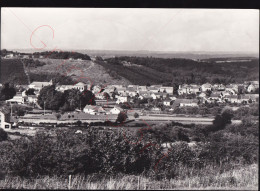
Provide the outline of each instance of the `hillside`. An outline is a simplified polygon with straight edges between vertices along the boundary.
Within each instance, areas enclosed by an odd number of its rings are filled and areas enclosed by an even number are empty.
[[[102,61],[97,61],[98,64],[102,66],[106,69],[108,73],[114,73],[127,79],[134,84],[146,85],[147,84],[163,84],[168,85],[188,83],[196,83],[201,84],[206,82],[215,83],[241,83],[246,80],[258,80],[259,76],[259,59],[253,58],[246,60],[235,60],[234,57],[232,62],[224,62],[216,63],[217,59],[214,60],[214,62],[205,60],[201,61],[197,61],[188,59],[179,59],[181,58],[168,59],[149,57],[116,57],[114,58],[109,58]]]
[[[63,84],[74,84],[72,80],[95,84],[120,84],[124,85],[133,84],[145,85],[150,84],[176,85],[186,83],[194,83],[201,84],[206,82],[215,83],[221,83],[225,84],[230,83],[241,83],[245,81],[255,80],[259,80],[259,59],[249,57],[223,58],[219,59],[217,58],[205,59],[198,61],[187,59],[176,58],[172,59],[168,59],[149,57],[126,57],[120,57],[110,58],[103,60],[99,59],[96,61],[84,60],[80,61],[74,60],[65,60],[65,62],[61,59],[38,59],[46,65],[38,65],[34,67],[26,67],[24,73],[23,63],[18,59],[2,59],[1,66],[1,74],[0,79],[2,83],[9,81],[19,84],[28,84],[29,81],[48,81],[58,76],[63,77]],[[29,74],[29,80],[26,74]]]
[[[60,59],[40,59],[40,61],[47,63],[44,66],[35,68],[30,68],[30,76],[35,76],[40,75],[44,77],[42,78],[45,78],[44,76],[56,76],[54,75],[58,73],[61,75],[67,76],[71,77],[74,81],[81,81],[87,83],[92,83],[93,85],[98,84],[118,84],[127,85],[131,83],[127,80],[121,77],[117,76],[112,76],[107,73],[103,67],[91,61],[86,60],[80,61],[73,61],[67,60],[64,62]],[[47,82],[50,78],[50,77],[45,77]]]
[[[22,60],[14,59],[1,59],[0,66],[1,71],[0,74],[0,83],[11,82],[15,83],[16,84],[28,84],[28,80],[26,75],[24,71],[23,64],[21,61]]]

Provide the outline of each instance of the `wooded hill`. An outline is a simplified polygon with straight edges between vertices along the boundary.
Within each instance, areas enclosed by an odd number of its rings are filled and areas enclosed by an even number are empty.
[[[206,82],[215,83],[221,83],[225,84],[232,83],[242,83],[247,80],[258,80],[259,76],[259,59],[255,58],[250,58],[249,61],[242,62],[240,61],[220,63],[200,61],[198,61],[187,59],[176,58],[172,59],[168,59],[149,57],[116,57],[114,58],[110,58],[103,60],[98,60],[97,63],[101,65],[107,69],[108,73],[114,73],[127,79],[134,84],[144,85],[151,84],[161,84],[168,85],[188,83],[192,83],[201,84]],[[236,58],[231,58],[234,60]]]

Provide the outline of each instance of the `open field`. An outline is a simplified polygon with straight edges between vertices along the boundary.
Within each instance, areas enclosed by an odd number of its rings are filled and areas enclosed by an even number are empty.
[[[44,66],[31,69],[30,68],[30,72],[35,73],[40,73],[43,71],[46,73],[59,73],[66,76],[66,75],[70,76],[77,81],[81,81],[86,83],[89,84],[107,84],[105,85],[118,84],[126,85],[130,84],[130,82],[123,78],[119,79],[116,79],[112,77],[107,73],[103,67],[97,64],[96,64],[92,61],[84,60],[80,61],[74,60],[74,61],[58,59],[38,59],[41,61],[47,63]],[[83,78],[78,78],[81,77]]]
[[[258,190],[258,168],[257,164],[253,164],[253,165],[242,167],[221,173],[208,169],[200,174],[199,173],[191,177],[187,177],[167,180],[156,181],[141,175],[142,176],[128,175],[119,175],[116,177],[109,177],[109,176],[97,179],[94,175],[87,176],[87,177],[79,175],[71,176],[71,178],[67,177],[53,177],[45,176],[34,179],[26,179],[18,177],[6,177],[2,180],[0,180],[0,188],[3,189],[110,189],[135,189],[139,190],[154,189],[176,189],[180,190],[203,189],[211,190],[209,189],[234,190]],[[187,168],[182,170],[188,170]]]

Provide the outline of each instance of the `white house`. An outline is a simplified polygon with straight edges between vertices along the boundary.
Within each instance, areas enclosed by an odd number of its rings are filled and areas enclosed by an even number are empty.
[[[32,89],[40,90],[45,86],[53,85],[52,80],[49,82],[36,82],[36,81],[28,85],[29,88],[34,88]]]
[[[207,84],[203,84],[201,87],[201,91],[204,92],[208,90],[211,90],[212,89],[212,85],[209,83],[205,83]]]
[[[11,129],[12,126],[10,122],[10,112],[2,108],[0,110],[0,123],[1,123],[0,127],[4,129]]]
[[[84,113],[87,113],[92,115],[96,115],[100,113],[105,113],[105,110],[100,106],[96,106],[86,105],[83,110]]]
[[[162,86],[164,87],[160,87],[160,92],[164,92],[165,91],[167,93],[171,93],[172,95],[173,91],[173,87],[166,87]]]
[[[172,100],[170,99],[166,99],[163,101],[163,105],[168,106],[170,106],[172,102]]]
[[[84,82],[79,82],[73,86],[75,87],[73,88],[80,90],[81,92],[84,91],[86,84],[82,83]]]
[[[37,101],[37,96],[35,95],[28,95],[28,102],[31,103],[36,103]]]
[[[117,99],[116,103],[119,104],[120,103],[124,103],[129,101],[129,98],[126,96],[118,96]]]
[[[113,114],[118,114],[123,111],[123,109],[118,107],[114,107],[114,108],[110,110],[110,113]]]
[[[207,96],[204,92],[203,92],[199,94],[199,97],[203,98]]]
[[[254,85],[252,84],[250,84],[247,88],[247,92],[254,92],[256,89]]]

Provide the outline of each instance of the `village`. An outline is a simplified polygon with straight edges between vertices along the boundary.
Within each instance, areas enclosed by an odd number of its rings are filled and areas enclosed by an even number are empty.
[[[187,115],[177,114],[174,111],[178,110],[205,107],[211,104],[224,105],[228,106],[234,110],[238,109],[241,106],[248,106],[253,103],[259,102],[259,81],[247,81],[242,84],[227,84],[229,85],[205,83],[201,85],[193,84],[181,84],[174,95],[174,87],[158,85],[143,86],[135,85],[130,85],[126,86],[120,85],[110,85],[106,86],[86,84],[80,81],[74,85],[56,85],[55,89],[60,92],[63,92],[70,89],[76,89],[83,93],[87,90],[91,90],[95,96],[96,105],[87,105],[83,107],[79,105],[76,111],[57,114],[57,111],[48,110],[39,106],[37,102],[40,92],[43,87],[53,85],[52,80],[48,82],[33,82],[28,85],[16,85],[16,88],[23,91],[18,91],[13,98],[5,101],[11,108],[9,112],[3,110],[0,112],[1,116],[1,127],[5,129],[11,129],[18,126],[19,128],[32,126],[36,124],[40,126],[50,125],[54,126],[58,125],[71,124],[86,123],[96,122],[115,121],[120,113],[126,113],[128,120],[137,121],[141,120],[162,121],[175,121],[187,123],[211,124],[214,116],[201,113],[202,112]],[[13,105],[21,105],[33,107],[32,111],[27,111],[24,116],[14,116],[12,109]],[[33,90],[35,95],[26,95],[27,90]]]

